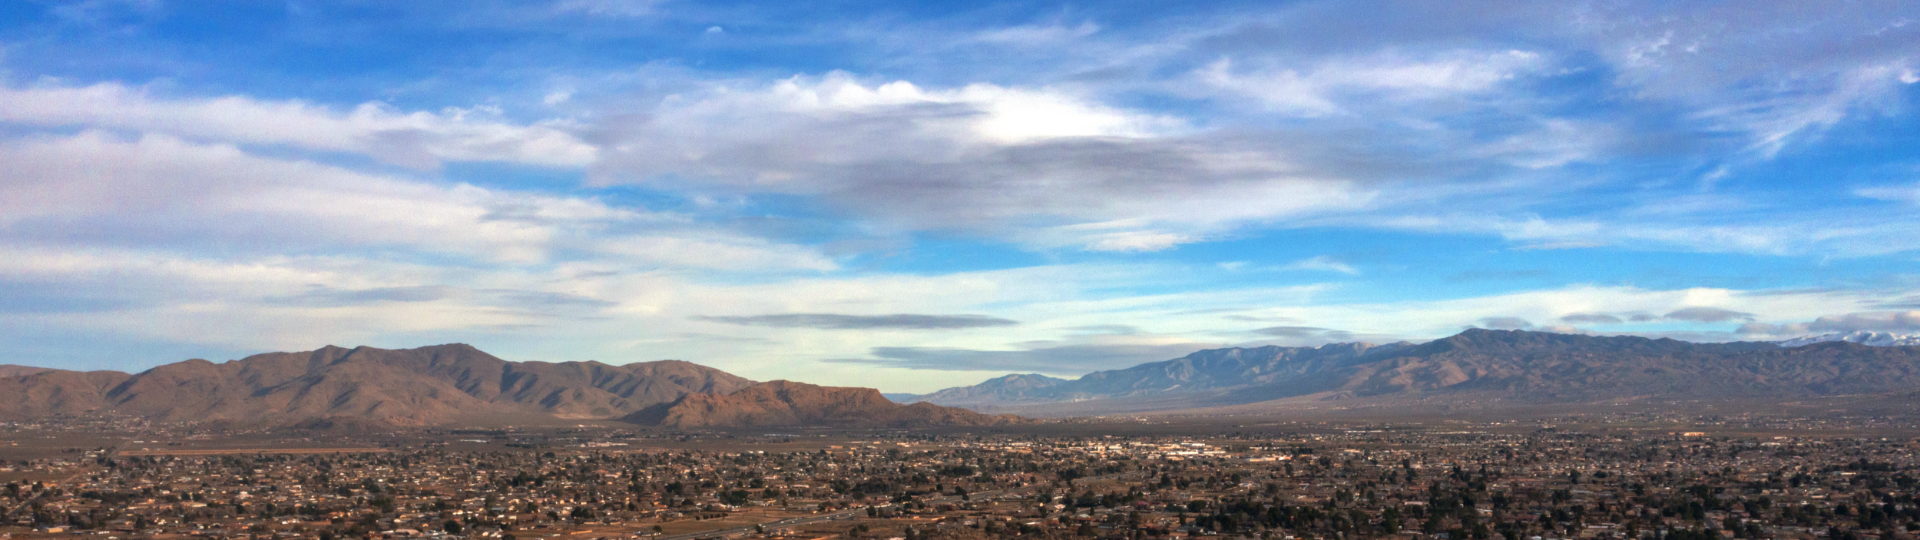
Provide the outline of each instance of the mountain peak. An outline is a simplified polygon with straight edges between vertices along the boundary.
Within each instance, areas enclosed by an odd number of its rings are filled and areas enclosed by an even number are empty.
[[[924,403],[903,405],[892,402],[871,388],[828,387],[783,380],[777,380],[754,385],[729,394],[690,394],[671,404],[656,405],[628,416],[625,420],[639,424],[683,428],[708,427],[717,428],[736,427],[829,425],[839,427],[888,427],[971,426],[998,425],[1022,421],[1016,417],[987,415],[967,410]]]
[[[82,379],[12,379],[0,385],[0,395],[58,395],[64,401],[28,399],[0,403],[0,419],[103,410],[160,421],[217,420],[287,424],[314,418],[348,417],[404,425],[555,419],[618,418],[651,405],[670,402],[693,393],[726,393],[750,386],[754,382],[711,368],[688,363],[638,363],[622,366],[588,363],[508,362],[462,342],[407,349],[383,349],[365,346],[348,349],[331,345],[307,352],[258,354],[219,364],[197,359],[162,365],[134,375],[105,372],[81,373]]]
[[[1826,342],[1845,342],[1878,347],[1893,347],[1920,346],[1920,335],[1913,335],[1866,331],[1856,331],[1847,333],[1836,333],[1808,336],[1773,342],[1783,347],[1797,347]]]
[[[1008,391],[1013,375],[973,386],[946,389],[920,398],[933,403],[1007,411],[1087,414],[1251,405],[1259,403],[1302,403],[1325,399],[1375,399],[1382,403],[1456,399],[1479,403],[1585,402],[1675,396],[1773,399],[1782,396],[1820,396],[1901,391],[1920,383],[1920,347],[1869,347],[1887,339],[1887,335],[1834,338],[1794,349],[1761,342],[1693,343],[1671,339],[1474,328],[1418,345],[1227,348],[1198,351],[1181,358],[1092,373],[1035,390]]]

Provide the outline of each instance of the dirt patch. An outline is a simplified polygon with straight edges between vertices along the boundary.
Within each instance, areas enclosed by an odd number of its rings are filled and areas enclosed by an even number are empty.
[[[140,456],[175,456],[208,455],[259,454],[320,454],[343,453],[386,453],[392,450],[383,448],[357,447],[353,448],[238,448],[216,449],[172,449],[150,450],[130,450],[121,452],[120,455],[129,457]]]

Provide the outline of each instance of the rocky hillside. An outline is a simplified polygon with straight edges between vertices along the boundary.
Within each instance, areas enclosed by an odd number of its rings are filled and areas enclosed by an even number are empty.
[[[826,387],[788,381],[774,381],[755,385],[729,394],[689,394],[672,403],[657,405],[629,416],[628,421],[644,425],[681,428],[718,427],[803,427],[809,426],[910,428],[914,427],[1003,425],[1023,421],[1017,417],[983,414],[963,409],[923,403],[900,405],[885,398],[876,389]]]
[[[262,354],[224,363],[190,360],[161,366],[137,374],[48,370],[0,378],[0,417],[25,418],[106,410],[165,421],[196,420],[291,423],[317,418],[344,417],[407,425],[547,419],[619,418],[655,404],[672,402],[692,393],[728,393],[753,385],[751,381],[718,370],[680,361],[647,362],[617,366],[594,362],[507,362],[462,343],[400,350],[328,347],[310,352]]]
[[[1856,331],[1847,333],[1836,333],[1808,336],[1773,342],[1784,347],[1794,347],[1826,342],[1843,341],[1872,346],[1920,346],[1920,335],[1899,334],[1882,332]]]
[[[1073,380],[1034,375],[1010,375],[972,386],[947,389],[917,397],[919,401],[984,410],[1021,405],[1123,399],[1142,402],[1164,402],[1167,407],[1252,386],[1281,384],[1318,374],[1364,357],[1409,348],[1409,344],[1372,345],[1363,343],[1345,343],[1313,347],[1282,347],[1234,348],[1205,350],[1172,360],[1142,364],[1124,369],[1095,372]]]
[[[1072,381],[1036,374],[1013,374],[996,378],[971,386],[949,388],[929,394],[917,396],[903,396],[905,402],[925,402],[959,407],[1052,401],[1058,397],[1053,388]]]
[[[1872,347],[1843,340],[1787,348],[1773,343],[1697,343],[1626,336],[1594,336],[1476,329],[1425,344],[1339,344],[1313,348],[1262,347],[1207,350],[1178,359],[1086,375],[1022,395],[1020,400],[983,400],[955,404],[979,409],[1051,414],[1126,412],[1338,399],[1409,400],[1489,400],[1507,403],[1580,403],[1623,400],[1719,398],[1763,400],[1865,394],[1899,394],[1920,387],[1920,347]],[[992,396],[997,389],[984,385],[931,393],[923,398],[941,404],[939,396]]]

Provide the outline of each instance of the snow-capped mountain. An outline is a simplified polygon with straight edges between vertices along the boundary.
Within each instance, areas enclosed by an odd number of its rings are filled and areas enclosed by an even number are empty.
[[[1795,347],[1825,342],[1843,341],[1872,346],[1920,346],[1920,336],[1887,333],[1883,332],[1856,331],[1849,333],[1833,333],[1815,336],[1807,336],[1786,340],[1773,342],[1784,347]]]

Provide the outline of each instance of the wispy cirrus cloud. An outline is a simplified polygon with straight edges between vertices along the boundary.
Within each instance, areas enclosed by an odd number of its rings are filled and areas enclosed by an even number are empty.
[[[1916,294],[1899,272],[1918,250],[1911,161],[1894,130],[1912,115],[1920,12],[1908,4],[1755,2],[1685,8],[1638,0],[1600,4],[1380,1],[1272,4],[876,7],[856,12],[795,5],[559,0],[524,5],[399,3],[364,9],[301,2],[219,14],[200,4],[98,1],[24,4],[0,62],[0,327],[0,349],[101,356],[96,341],[282,350],[345,340],[403,346],[462,338],[525,357],[686,358],[762,376],[906,386],[935,384],[914,369],[1086,370],[1170,358],[1200,347],[1439,337],[1469,325],[1722,339],[1852,328],[1901,329]]]
[[[881,366],[914,370],[1015,372],[1033,372],[1057,375],[1078,375],[1097,370],[1124,368],[1141,363],[1173,359],[1214,345],[1199,343],[1177,343],[1173,344],[1073,344],[1004,350],[916,347],[874,347],[869,358],[833,358],[826,361],[837,363]]]
[[[1920,311],[1869,311],[1820,316],[1809,322],[1775,324],[1752,322],[1742,325],[1738,331],[1744,335],[1764,337],[1787,338],[1820,333],[1846,333],[1859,331],[1908,333],[1920,332]]]
[[[1666,314],[1665,318],[1674,320],[1711,323],[1738,320],[1754,320],[1754,314],[1725,309],[1709,307],[1687,307]]]
[[[1356,275],[1360,273],[1358,269],[1351,265],[1329,256],[1318,256],[1286,264],[1280,268],[1284,270],[1323,271],[1352,275]]]
[[[782,244],[693,223],[686,216],[613,205],[595,198],[431,182],[313,162],[259,156],[232,145],[197,143],[161,134],[128,139],[97,130],[72,135],[0,140],[0,157],[13,167],[0,188],[0,239],[74,245],[135,245],[191,251],[217,239],[231,251],[273,251],[278,245],[297,244],[310,250],[403,249],[515,264],[543,261],[561,251],[591,253],[607,259],[672,268],[711,268],[832,270],[837,264],[812,248]]]
[[[300,100],[272,101],[237,95],[208,98],[172,98],[156,96],[149,90],[110,82],[81,87],[61,86],[0,87],[0,122],[57,127],[74,126],[131,130],[200,140],[244,144],[283,145],[312,150],[357,153],[407,167],[432,168],[446,161],[499,161],[551,166],[583,167],[595,159],[596,149],[573,135],[559,121],[540,125],[515,125],[482,108],[448,109],[438,112],[407,112],[379,102],[368,102],[344,111]]]
[[[911,330],[946,330],[999,327],[1018,325],[1018,321],[981,315],[937,315],[915,314],[857,315],[818,313],[789,313],[740,316],[694,316],[695,320],[747,326],[759,326],[779,328],[803,328],[837,330],[903,329]]]
[[[1310,117],[1356,113],[1351,109],[1361,102],[1370,108],[1379,106],[1379,101],[1406,102],[1461,97],[1492,91],[1498,86],[1551,65],[1537,52],[1518,50],[1488,51],[1457,50],[1414,56],[1389,51],[1366,57],[1340,57],[1316,59],[1312,66],[1267,65],[1248,68],[1239,66],[1230,58],[1215,61],[1193,75],[1201,84],[1233,95],[1247,97],[1282,114]]]

